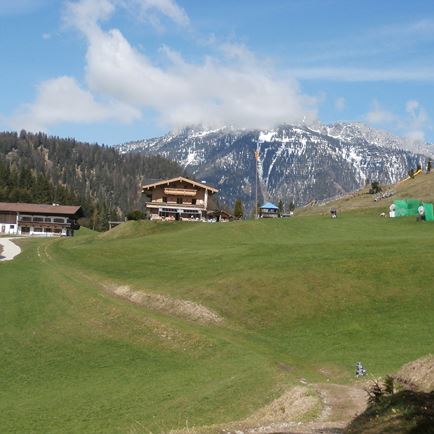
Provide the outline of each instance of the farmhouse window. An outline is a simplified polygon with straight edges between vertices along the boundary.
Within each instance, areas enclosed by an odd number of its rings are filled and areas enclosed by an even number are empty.
[[[178,197],[177,200],[177,204],[182,204],[183,202],[183,198],[182,197]]]

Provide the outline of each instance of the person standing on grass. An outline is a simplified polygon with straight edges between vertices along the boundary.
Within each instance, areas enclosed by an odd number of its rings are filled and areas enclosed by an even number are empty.
[[[418,208],[418,215],[417,219],[418,221],[426,219],[425,218],[425,210],[423,205],[420,205]]]

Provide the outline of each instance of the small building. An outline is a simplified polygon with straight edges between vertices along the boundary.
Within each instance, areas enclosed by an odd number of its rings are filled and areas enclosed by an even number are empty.
[[[222,210],[218,210],[214,211],[209,211],[208,214],[208,220],[212,219],[213,221],[220,222],[228,222],[234,220],[234,216],[226,211]]]
[[[260,208],[260,217],[263,218],[278,218],[279,216],[279,208],[275,205],[269,202],[264,203]]]
[[[173,179],[161,180],[148,183],[142,186],[142,192],[147,198],[146,207],[150,220],[188,220],[195,221],[206,220],[209,210],[210,198],[219,190],[203,182],[194,181],[184,177],[178,177]]]
[[[71,206],[38,204],[20,203],[0,203],[0,235],[4,234],[8,235],[61,236],[73,236],[74,232],[80,228],[77,222],[78,218],[83,217],[83,212],[81,206]]]

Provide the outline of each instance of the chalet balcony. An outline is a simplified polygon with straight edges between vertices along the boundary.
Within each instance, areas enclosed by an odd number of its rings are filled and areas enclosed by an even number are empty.
[[[205,210],[204,204],[203,203],[195,204],[184,203],[180,204],[176,202],[172,202],[152,201],[148,201],[150,202],[146,202],[146,207],[151,208],[175,208],[196,209]]]
[[[164,188],[164,193],[165,195],[178,196],[193,197],[197,195],[197,191],[198,190],[194,189],[176,188],[166,187],[168,188]]]

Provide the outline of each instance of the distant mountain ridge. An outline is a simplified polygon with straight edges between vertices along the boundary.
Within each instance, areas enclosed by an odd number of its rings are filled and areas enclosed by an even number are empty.
[[[404,177],[410,169],[425,161],[426,157],[404,148],[407,144],[404,140],[382,131],[373,129],[357,123],[341,123],[330,125],[319,125],[314,127],[286,125],[270,130],[240,130],[230,127],[215,129],[206,129],[199,127],[191,127],[156,138],[122,144],[117,147],[121,153],[139,152],[148,155],[160,155],[175,161],[197,178],[213,184],[219,188],[222,201],[231,205],[239,197],[249,206],[253,206],[255,182],[255,164],[254,153],[259,151],[259,200],[283,201],[287,204],[291,201],[301,206],[314,199],[319,200],[356,190],[370,180],[377,180],[382,183],[394,183]]]

